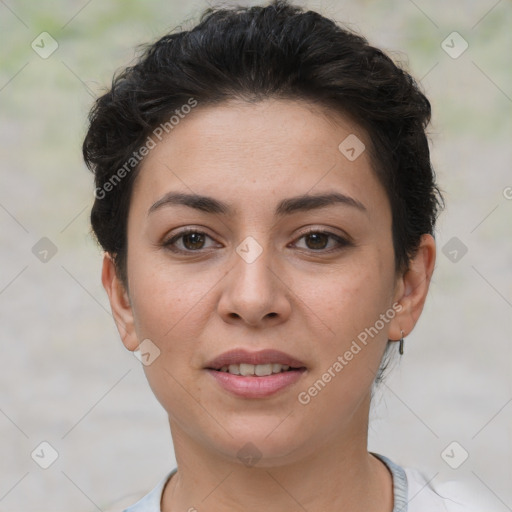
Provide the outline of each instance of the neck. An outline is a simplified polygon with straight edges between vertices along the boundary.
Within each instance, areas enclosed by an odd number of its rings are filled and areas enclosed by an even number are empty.
[[[391,512],[393,508],[392,476],[384,463],[367,452],[367,429],[363,435],[345,431],[325,440],[322,444],[315,444],[314,449],[299,457],[287,456],[286,461],[262,458],[252,466],[246,466],[239,460],[220,455],[209,450],[192,439],[189,434],[171,421],[171,429],[178,467],[178,471],[165,488],[162,501],[162,512],[207,510],[211,512],[229,512],[242,509],[246,512],[266,511],[279,512],[286,510],[292,512],[323,512],[327,510],[349,510],[353,512]]]

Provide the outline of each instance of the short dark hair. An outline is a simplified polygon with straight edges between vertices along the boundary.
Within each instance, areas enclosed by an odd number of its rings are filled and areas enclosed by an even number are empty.
[[[411,76],[397,65],[379,49],[370,45],[365,38],[312,11],[306,11],[283,0],[276,0],[267,6],[206,9],[197,26],[190,30],[166,35],[153,44],[147,46],[136,64],[125,69],[113,79],[111,89],[96,100],[89,116],[90,125],[83,145],[84,160],[95,176],[96,197],[91,214],[91,223],[95,235],[102,248],[113,256],[119,278],[127,285],[127,221],[132,189],[139,167],[139,150],[152,132],[191,99],[201,106],[218,104],[233,99],[255,102],[269,98],[278,99],[306,100],[350,117],[367,133],[372,166],[389,198],[392,214],[392,231],[396,271],[404,271],[419,245],[421,234],[433,233],[438,212],[442,207],[442,196],[435,182],[435,175],[431,165],[426,129],[431,117],[430,103]],[[135,156],[132,165],[125,166]]]

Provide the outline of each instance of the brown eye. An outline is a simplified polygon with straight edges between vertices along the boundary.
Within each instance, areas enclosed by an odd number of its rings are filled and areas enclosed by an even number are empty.
[[[186,253],[199,252],[204,249],[209,249],[215,246],[213,239],[205,233],[193,229],[189,229],[177,234],[169,239],[168,241],[163,242],[163,246],[173,252],[180,253]],[[207,240],[211,240],[210,245],[207,245]]]
[[[338,250],[340,250],[352,244],[346,239],[327,231],[315,231],[313,230],[302,235],[294,245],[299,248],[309,250],[314,252],[329,253]],[[304,240],[303,247],[298,242]]]
[[[312,233],[305,236],[306,244],[309,249],[318,250],[325,249],[329,241],[329,235],[322,233]]]
[[[186,249],[193,250],[201,249],[204,244],[205,238],[204,234],[194,232],[182,236],[183,244]]]

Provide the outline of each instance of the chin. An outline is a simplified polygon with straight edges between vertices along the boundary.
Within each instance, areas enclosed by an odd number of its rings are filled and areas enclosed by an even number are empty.
[[[231,461],[235,460],[248,467],[275,467],[293,463],[307,455],[309,451],[314,452],[313,444],[305,435],[304,429],[296,428],[289,424],[283,427],[282,417],[271,417],[267,416],[266,420],[260,421],[241,418],[237,425],[227,424],[226,429],[229,433],[224,432],[222,439],[210,440],[212,449],[217,449],[222,456]]]

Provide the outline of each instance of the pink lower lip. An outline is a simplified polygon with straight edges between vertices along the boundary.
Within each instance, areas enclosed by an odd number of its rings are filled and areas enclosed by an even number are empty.
[[[263,398],[271,395],[297,382],[305,371],[304,369],[283,372],[266,376],[249,376],[245,377],[215,370],[206,369],[224,389],[238,396],[246,398]]]

